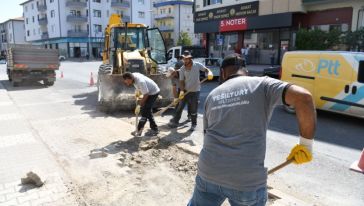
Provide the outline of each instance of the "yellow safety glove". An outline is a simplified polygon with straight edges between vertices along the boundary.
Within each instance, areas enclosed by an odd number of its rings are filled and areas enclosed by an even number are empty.
[[[139,115],[141,108],[140,104],[139,106],[138,104],[135,109],[135,115]]]
[[[179,100],[183,100],[184,98],[184,91],[180,91],[179,98]]]
[[[212,78],[214,77],[212,71],[208,69],[208,73],[207,78],[209,81],[214,79]]]
[[[135,98],[138,99],[140,99],[142,95],[142,94],[140,90],[136,90],[135,94]]]
[[[300,144],[298,144],[294,147],[292,149],[290,153],[286,159],[289,160],[293,160],[293,163],[298,164],[309,162],[312,160],[312,148],[313,140],[300,137]]]
[[[179,100],[179,98],[174,98],[173,103],[174,107],[175,106],[178,104]]]

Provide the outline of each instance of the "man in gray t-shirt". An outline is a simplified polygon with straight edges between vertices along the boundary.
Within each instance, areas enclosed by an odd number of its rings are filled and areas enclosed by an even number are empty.
[[[134,73],[127,72],[123,74],[123,82],[128,86],[134,85],[137,90],[140,91],[143,96],[139,102],[136,106],[135,113],[137,116],[141,111],[141,118],[139,122],[137,127],[137,131],[134,131],[132,134],[136,136],[140,136],[148,119],[149,121],[151,130],[145,134],[148,135],[157,135],[159,131],[153,116],[152,109],[155,102],[159,94],[160,90],[157,84],[151,79],[144,75],[136,72]],[[140,97],[138,93],[136,98]]]
[[[189,51],[185,51],[183,56],[184,60],[184,66],[182,66],[179,72],[180,88],[179,99],[181,100],[176,109],[176,112],[173,118],[168,125],[169,127],[173,128],[177,127],[182,113],[185,106],[187,103],[188,108],[191,118],[191,126],[190,131],[194,131],[197,124],[197,115],[198,103],[200,88],[200,71],[208,72],[208,79],[211,80],[213,76],[211,71],[201,64],[196,62],[193,62],[192,57]],[[184,96],[185,91],[190,92]]]
[[[267,77],[248,77],[244,68],[242,58],[237,55],[230,55],[223,60],[222,67],[222,76],[225,82],[213,90],[208,96],[205,103],[204,122],[204,143],[198,160],[198,174],[196,178],[196,186],[189,205],[220,205],[227,197],[232,205],[248,205],[247,202],[255,200],[250,204],[260,206],[265,205],[267,198],[266,182],[267,178],[267,170],[264,166],[266,147],[266,133],[270,118],[276,105],[282,103],[295,107],[300,128],[300,144],[294,147],[287,159],[299,164],[310,161],[312,157],[312,141],[315,129],[316,116],[311,94],[306,89]]]

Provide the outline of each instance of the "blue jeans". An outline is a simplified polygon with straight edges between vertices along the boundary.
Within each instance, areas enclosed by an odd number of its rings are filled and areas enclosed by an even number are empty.
[[[267,192],[267,188],[263,187],[255,191],[245,192],[220,186],[206,181],[197,175],[196,178],[196,183],[194,191],[193,196],[187,206],[220,206],[225,200],[227,198],[231,206],[265,206],[268,198]]]

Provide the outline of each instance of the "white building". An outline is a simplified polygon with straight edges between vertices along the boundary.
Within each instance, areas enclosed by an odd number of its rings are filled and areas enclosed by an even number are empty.
[[[1,42],[0,46],[0,50],[2,55],[4,54],[9,45],[14,44],[24,44],[26,43],[25,39],[24,24],[24,19],[22,17],[18,18],[10,19],[2,23],[0,23],[0,42]]]
[[[123,21],[128,22],[143,23],[149,26],[152,25],[148,16],[150,16],[151,6],[147,0],[29,0],[22,3],[24,14],[26,40],[38,44],[44,45],[49,48],[56,48],[60,50],[60,54],[72,58],[84,57],[89,53],[91,57],[98,58],[103,47],[104,30],[108,23],[109,18],[112,13],[117,13],[123,15]]]
[[[182,32],[186,32],[192,40],[192,44],[200,44],[199,35],[194,33],[193,10],[193,0],[156,0],[153,5],[154,9],[154,26],[160,29],[168,47],[175,46]]]

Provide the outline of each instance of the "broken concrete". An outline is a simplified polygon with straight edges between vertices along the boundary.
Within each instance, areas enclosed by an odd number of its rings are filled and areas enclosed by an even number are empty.
[[[26,177],[22,178],[21,179],[21,184],[29,184],[33,185],[37,187],[39,187],[43,186],[43,185],[45,181],[42,181],[41,177],[36,173],[31,171],[27,173]]]

